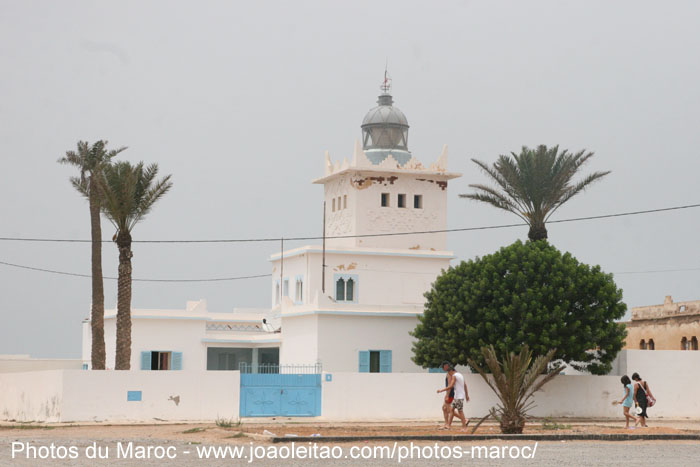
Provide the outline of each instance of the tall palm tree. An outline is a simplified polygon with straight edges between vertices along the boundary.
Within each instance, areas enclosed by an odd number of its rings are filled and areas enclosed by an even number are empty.
[[[128,162],[119,162],[107,167],[104,171],[104,194],[102,208],[104,213],[117,230],[114,238],[119,251],[117,317],[116,330],[116,353],[115,370],[130,370],[131,348],[131,293],[132,271],[131,259],[133,255],[131,248],[132,240],[131,233],[136,224],[148,214],[154,205],[172,187],[171,174],[157,181],[158,165],[153,163],[145,168],[143,162],[133,165]]]
[[[528,236],[530,240],[547,239],[546,221],[559,207],[592,183],[607,175],[610,171],[593,173],[576,182],[571,182],[579,170],[595,153],[583,150],[574,154],[564,150],[560,152],[558,145],[550,148],[540,144],[535,150],[523,146],[520,154],[513,153],[509,156],[501,155],[492,167],[478,160],[472,159],[498,186],[495,188],[480,184],[468,185],[477,192],[458,196],[488,203],[496,207],[516,214],[530,226]]]
[[[92,336],[91,355],[91,367],[95,370],[104,370],[106,362],[104,332],[104,295],[102,269],[102,248],[100,215],[101,199],[101,174],[115,156],[126,149],[125,147],[110,151],[106,149],[107,141],[100,140],[91,145],[87,142],[81,141],[77,142],[77,151],[67,151],[65,156],[59,159],[59,163],[72,165],[80,169],[80,175],[70,177],[70,182],[84,197],[88,199],[91,225],[92,298],[91,315],[91,332]]]

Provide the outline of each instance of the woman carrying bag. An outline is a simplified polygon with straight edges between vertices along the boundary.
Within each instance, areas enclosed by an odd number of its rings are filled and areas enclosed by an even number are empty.
[[[632,376],[632,378],[635,382],[634,389],[634,399],[637,405],[641,410],[638,414],[641,427],[647,427],[646,423],[646,419],[648,416],[646,411],[648,407],[652,407],[656,401],[652,394],[646,381],[642,380],[639,374],[635,372]]]

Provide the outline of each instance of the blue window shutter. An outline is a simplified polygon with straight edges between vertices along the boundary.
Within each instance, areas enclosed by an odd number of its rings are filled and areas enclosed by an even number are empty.
[[[370,355],[369,351],[359,351],[359,372],[369,373],[370,359]]]
[[[438,367],[439,368],[429,368],[429,373],[446,373],[442,368]]]
[[[174,370],[182,370],[182,352],[172,352],[172,360],[171,369]]]
[[[151,352],[149,351],[142,351],[141,354],[141,370],[151,370]]]
[[[380,373],[392,373],[392,350],[381,350],[380,353]]]

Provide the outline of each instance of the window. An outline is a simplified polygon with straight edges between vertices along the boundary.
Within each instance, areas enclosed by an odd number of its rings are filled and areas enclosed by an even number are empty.
[[[398,197],[398,207],[401,208],[406,208],[406,195],[404,194],[399,194]]]
[[[688,350],[688,341],[686,337],[683,337],[681,340],[680,346],[680,350]]]
[[[332,203],[332,211],[335,212],[336,208],[336,200],[337,199],[333,198]]]
[[[232,371],[239,370],[240,364],[242,363],[250,365],[252,361],[252,357],[253,349],[249,348],[221,347],[207,347],[207,370]]]
[[[698,340],[696,336],[693,336],[690,341],[689,346],[689,350],[693,350],[697,351],[698,349]]]
[[[289,279],[284,279],[283,288],[283,290],[284,296],[289,297]]]
[[[343,198],[339,197],[338,196],[337,201],[338,210],[341,210],[342,208],[341,199]]]
[[[368,350],[359,352],[359,372],[372,373],[392,373],[392,350]]]
[[[141,351],[141,370],[182,370],[182,352],[162,351]]]
[[[346,209],[347,207],[347,195],[343,195],[343,209]]]
[[[335,300],[338,302],[357,302],[357,275],[335,275]]]
[[[299,304],[303,303],[303,280],[301,277],[297,277],[295,283],[295,302]]]
[[[345,283],[344,279],[341,278],[336,281],[336,301],[344,301],[345,299]]]
[[[640,342],[639,348],[642,350],[646,350],[647,348],[647,344],[645,340],[643,338]]]
[[[422,195],[414,195],[414,208],[418,209],[422,209],[423,208]]]
[[[649,339],[647,346],[647,349],[650,350],[655,350],[655,346],[654,341],[653,339]]]
[[[280,285],[278,280],[275,285],[274,300],[275,305],[278,305],[280,301]]]
[[[381,206],[384,207],[389,207],[390,205],[390,194],[388,193],[382,193],[381,196]]]

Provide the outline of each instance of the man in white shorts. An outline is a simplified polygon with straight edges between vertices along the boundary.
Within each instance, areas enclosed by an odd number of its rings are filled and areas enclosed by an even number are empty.
[[[469,401],[468,390],[463,375],[455,370],[451,365],[448,371],[449,378],[449,382],[448,386],[437,391],[438,393],[452,390],[454,387],[454,399],[452,402],[453,411],[449,415],[449,419],[446,428],[450,427],[456,412],[456,416],[462,421],[462,430],[465,430],[469,422],[464,415],[464,403]]]

